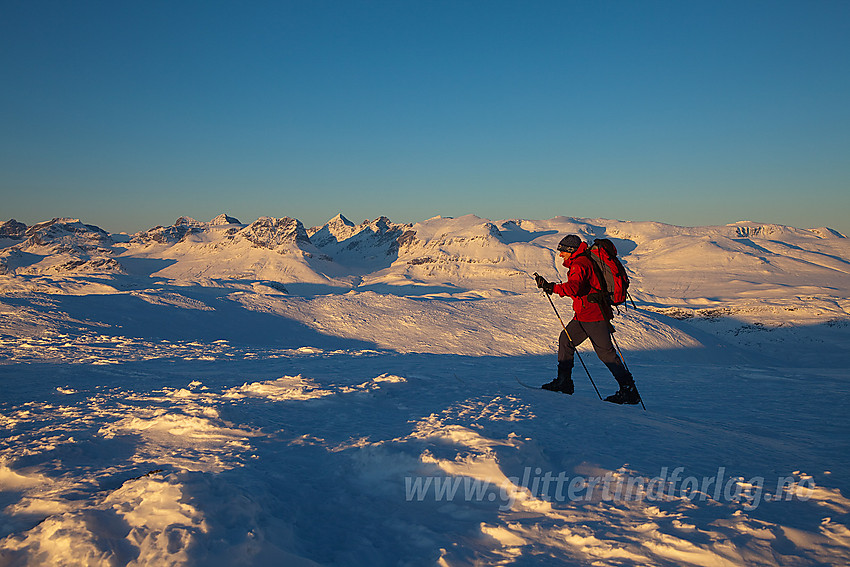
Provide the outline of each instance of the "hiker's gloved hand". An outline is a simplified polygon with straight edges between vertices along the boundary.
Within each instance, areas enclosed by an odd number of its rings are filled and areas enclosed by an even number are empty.
[[[547,282],[546,279],[539,275],[537,275],[535,279],[538,287],[542,289],[546,293],[551,295],[553,292],[555,283]]]

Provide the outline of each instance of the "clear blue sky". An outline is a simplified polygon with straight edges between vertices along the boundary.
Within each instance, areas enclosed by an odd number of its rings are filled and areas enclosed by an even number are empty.
[[[137,231],[187,215],[206,221],[224,211],[247,223],[262,215],[295,217],[312,227],[341,212],[354,221],[385,215],[401,223],[471,213],[493,219],[574,216],[660,221],[684,225],[722,224],[747,219],[806,227],[829,226],[850,234],[850,0],[816,0],[440,1],[132,1],[0,0],[0,217],[29,223],[70,215],[114,231]]]

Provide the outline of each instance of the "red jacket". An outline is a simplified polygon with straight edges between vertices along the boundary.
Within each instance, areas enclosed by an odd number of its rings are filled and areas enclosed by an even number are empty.
[[[591,292],[600,290],[601,286],[590,259],[584,254],[588,248],[587,244],[582,242],[576,251],[564,260],[564,266],[569,269],[567,282],[555,284],[553,292],[562,297],[570,296],[573,301],[574,318],[578,321],[585,322],[591,322],[602,321],[606,319],[599,304],[590,302],[587,296]]]

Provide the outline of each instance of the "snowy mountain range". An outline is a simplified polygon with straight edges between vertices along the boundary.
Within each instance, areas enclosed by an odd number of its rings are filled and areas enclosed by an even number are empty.
[[[832,290],[839,295],[850,295],[850,240],[830,228],[801,229],[775,224],[740,222],[724,226],[682,227],[657,223],[559,217],[547,220],[508,220],[495,222],[472,215],[456,218],[437,217],[413,224],[398,224],[385,217],[355,224],[340,214],[321,226],[306,229],[298,219],[262,217],[247,225],[224,213],[206,223],[182,216],[171,227],[158,226],[131,236],[111,234],[75,219],[57,219],[27,227],[13,220],[0,224],[0,274],[33,278],[39,276],[102,276],[101,286],[120,276],[148,276],[166,281],[227,286],[250,281],[270,282],[278,290],[302,284],[322,285],[339,291],[347,289],[372,290],[399,294],[473,291],[493,295],[528,291],[531,273],[538,271],[551,279],[559,277],[554,249],[562,236],[573,232],[588,241],[602,237],[613,239],[633,280],[632,293],[636,299],[672,305],[708,297],[731,299],[777,293],[810,294],[814,288]]]

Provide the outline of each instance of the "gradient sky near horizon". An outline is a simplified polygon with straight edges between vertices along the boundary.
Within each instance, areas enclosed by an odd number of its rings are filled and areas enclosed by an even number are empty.
[[[471,213],[494,220],[566,216],[656,221],[692,226],[755,220],[807,228],[829,226],[850,235],[850,2],[845,0],[435,1],[414,0],[192,1],[86,1],[0,0],[0,216],[31,224],[59,216],[75,217],[109,230],[133,232],[173,221],[182,214],[207,221],[223,211],[248,223],[262,215],[298,217],[307,227],[321,224],[340,212],[355,222],[384,215],[399,223]]]

